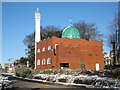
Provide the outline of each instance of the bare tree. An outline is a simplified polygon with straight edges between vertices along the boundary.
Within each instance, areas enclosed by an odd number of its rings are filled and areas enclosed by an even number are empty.
[[[108,36],[107,42],[109,46],[110,46],[113,51],[113,64],[115,65],[119,63],[120,63],[119,60],[120,62],[120,39],[119,41],[120,37],[120,30],[119,32],[120,22],[119,24],[120,21],[118,17],[120,14],[119,12],[118,14],[116,13],[114,18],[110,23],[109,27],[110,33]]]
[[[80,35],[81,39],[86,39],[90,40],[88,39],[95,40],[103,40],[100,38],[104,35],[100,33],[100,30],[99,32],[95,24],[91,23],[90,24],[85,22],[86,21],[80,21],[76,23],[74,23],[74,26],[80,31]]]
[[[45,39],[47,39],[49,37],[55,36],[59,38],[61,37],[62,31],[60,28],[53,26],[48,26],[42,29],[42,40]]]
[[[24,40],[23,41],[23,42],[27,47],[26,51],[25,49],[27,57],[27,58],[24,59],[28,59],[28,60],[30,64],[30,67],[34,68],[35,55],[34,51],[35,53],[35,33],[33,33],[31,34],[26,36]],[[42,31],[41,29],[41,34],[42,40],[47,39],[49,37],[56,36],[57,37],[61,37],[62,30],[61,30],[58,28],[54,26],[48,26],[42,29],[41,27]]]
[[[33,33],[31,34],[26,36],[24,40],[23,41],[23,42],[27,47],[26,51],[25,49],[27,57],[27,58],[30,63],[30,67],[34,68],[34,61],[35,57],[34,59],[35,55],[34,53],[35,51],[35,34]]]
[[[111,41],[112,43],[114,41],[116,45],[117,48],[118,42],[118,29],[119,25],[118,20],[119,22],[118,18],[118,14],[116,13],[114,18],[110,23],[109,27],[108,27],[110,34],[109,32],[107,41],[109,46],[111,46]],[[119,14],[120,14],[120,13],[119,12]],[[113,47],[111,47],[111,48],[112,48]]]

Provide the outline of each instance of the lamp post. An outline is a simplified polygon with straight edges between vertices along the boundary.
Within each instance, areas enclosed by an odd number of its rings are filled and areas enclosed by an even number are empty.
[[[27,66],[29,69],[29,61],[27,61]]]
[[[120,21],[119,19],[118,28],[118,62],[120,65]]]

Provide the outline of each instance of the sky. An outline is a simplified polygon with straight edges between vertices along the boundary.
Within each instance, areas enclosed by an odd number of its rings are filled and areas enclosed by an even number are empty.
[[[50,25],[57,26],[61,28],[62,30],[67,26],[69,26],[69,19],[72,18],[72,22],[75,23],[81,20],[83,20],[88,23],[96,23],[96,25],[99,31],[103,34],[105,34],[105,35],[104,39],[110,32],[110,31],[108,28],[110,21],[114,19],[115,13],[117,13],[118,9],[118,3],[116,2],[3,2],[2,5],[2,57],[2,65],[5,63],[13,62],[15,59],[19,59],[20,57],[24,57],[26,56],[25,49],[28,48],[24,45],[23,41],[26,35],[28,35],[34,32],[35,29],[34,24],[34,13],[36,10],[36,8],[39,8],[41,15],[41,25],[44,27]],[[105,45],[104,46],[104,50],[105,52],[109,52],[110,49]],[[11,59],[11,61],[7,61],[10,59]]]

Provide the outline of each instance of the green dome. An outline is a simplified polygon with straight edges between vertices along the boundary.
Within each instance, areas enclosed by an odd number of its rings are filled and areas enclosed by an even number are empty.
[[[67,27],[63,30],[62,34],[62,38],[66,37],[71,39],[74,38],[80,38],[80,34],[78,30],[78,29],[71,25]]]
[[[35,13],[40,13],[40,11],[36,11]]]

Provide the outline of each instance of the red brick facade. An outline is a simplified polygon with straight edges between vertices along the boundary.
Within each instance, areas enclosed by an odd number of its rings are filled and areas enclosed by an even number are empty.
[[[62,38],[52,37],[52,38],[42,41],[40,41],[37,45],[36,65],[36,69],[58,69],[62,68],[77,69],[85,68],[89,70],[95,70],[96,68],[96,64],[99,64],[99,69],[102,70],[103,70],[104,66],[104,61],[102,51],[102,41],[97,41],[89,40],[91,41],[81,40],[74,39]],[[80,64],[81,61],[84,65]]]

